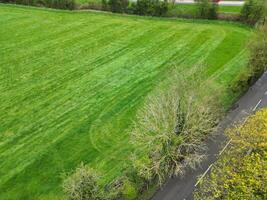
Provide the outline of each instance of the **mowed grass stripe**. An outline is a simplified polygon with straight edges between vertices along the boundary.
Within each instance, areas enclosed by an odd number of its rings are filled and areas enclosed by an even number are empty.
[[[135,150],[133,145],[129,144],[129,131],[136,112],[140,109],[147,95],[167,76],[169,71],[174,67],[181,71],[188,72],[200,63],[207,63],[206,71],[212,70],[207,76],[211,76],[229,66],[232,60],[239,56],[247,41],[250,34],[249,29],[224,23],[214,23],[183,21],[154,20],[136,17],[127,17],[96,13],[77,13],[56,11],[0,5],[0,16],[6,19],[2,21],[0,33],[0,55],[4,58],[0,60],[0,88],[1,94],[0,123],[0,164],[0,198],[7,199],[51,199],[62,198],[60,173],[73,169],[82,161],[97,169],[105,174],[103,182],[107,181],[121,174],[127,165],[130,153]],[[240,71],[236,68],[233,73],[227,70],[223,72],[221,79],[227,80],[228,76],[237,75]],[[230,55],[216,63],[214,57],[218,57],[230,51]],[[233,41],[232,37],[241,37]]]
[[[78,74],[76,79],[73,77],[70,78],[71,82],[72,85],[76,80],[81,81],[82,77],[82,74]],[[94,91],[89,91],[91,94],[91,92],[95,92],[97,95],[97,90],[94,89],[97,89],[95,85],[94,86],[92,89],[96,90]],[[39,99],[38,97],[38,101],[37,103],[43,102],[41,101],[45,96],[42,97],[42,95]],[[107,84],[105,83],[103,84],[98,87],[99,89],[105,87],[103,86]],[[34,105],[31,104],[35,102],[28,102],[28,104],[30,107]],[[32,88],[28,91],[31,91],[35,88]],[[49,83],[44,83],[47,85],[49,85]],[[46,90],[48,89],[53,89],[51,88],[46,88]],[[52,90],[52,94],[53,93],[56,92]],[[39,114],[42,116],[44,113]],[[88,79],[84,80],[88,82]],[[30,100],[33,97],[29,97]],[[63,101],[66,101],[66,99],[63,99]],[[10,106],[12,107],[16,106],[14,105]],[[55,98],[58,99],[58,96]],[[40,106],[44,106],[42,105],[37,105]],[[59,78],[59,79],[63,79],[61,78],[63,77]],[[65,80],[66,80],[65,76],[64,79]],[[83,84],[87,84],[89,83],[85,83]],[[21,101],[20,99],[19,103]],[[65,91],[64,89],[63,92]],[[86,74],[85,72],[84,74]],[[48,90],[50,91],[51,91],[51,90]],[[61,95],[60,93],[59,95]]]
[[[48,83],[45,84],[50,85]],[[31,91],[33,88],[30,89],[30,90]],[[73,80],[72,78],[71,80]],[[79,77],[80,79],[80,76]],[[61,77],[61,79],[62,79],[62,78]],[[101,87],[102,87],[102,86],[101,85]],[[31,105],[31,102],[30,103]]]
[[[213,74],[210,78],[210,79],[215,80],[221,84],[224,85],[230,84],[236,78],[235,76],[238,72],[238,71],[246,66],[246,63],[248,59],[248,54],[245,48],[244,50],[240,51],[238,55],[237,55],[231,60],[222,68],[221,68],[214,73]],[[225,74],[228,74],[227,79],[225,76]],[[225,78],[223,78],[224,76]]]
[[[20,140],[19,144],[23,144],[23,146],[19,146],[19,148],[23,150],[27,142],[29,147],[33,146],[38,145],[38,150],[41,151],[42,151],[41,145],[43,144],[34,144],[37,142],[43,142],[43,140],[36,140],[36,138],[29,133],[27,134],[23,134],[27,136],[26,138]],[[24,159],[23,156],[25,152],[21,151],[18,151],[18,150],[20,149],[12,149],[8,154],[2,153],[7,157],[13,155],[15,158],[21,158],[22,160]],[[170,44],[168,42],[164,41],[160,42],[164,45],[169,47],[170,48],[171,48]],[[133,88],[126,88],[125,92],[126,96]],[[20,153],[20,155],[14,155],[14,151],[17,151]],[[122,91],[119,91],[120,95],[119,94],[120,99],[123,93]],[[117,76],[122,75],[122,77],[118,79],[123,79],[123,73],[120,74],[116,75]],[[105,114],[109,116],[109,112],[105,111]],[[104,85],[107,85],[105,84],[100,86],[103,90]],[[106,99],[108,104],[109,101],[110,103],[110,99]],[[151,54],[153,53],[148,51],[149,55],[153,55]],[[60,121],[64,121],[64,119],[60,118]],[[113,108],[112,107],[109,103],[108,107],[109,107]],[[119,99],[118,99],[114,102],[119,102]],[[87,84],[85,82],[81,84]],[[63,99],[63,102],[67,100]],[[127,84],[123,84],[126,86],[127,86]],[[59,123],[61,122],[57,122],[56,124]],[[35,106],[33,105],[31,104],[31,106]],[[29,155],[27,154],[27,156],[31,156]],[[163,51],[163,48],[159,48],[162,49]],[[155,65],[157,63],[156,61]],[[133,65],[133,63],[130,64]],[[106,97],[108,96],[106,95],[105,95]],[[2,148],[5,149],[5,147]],[[33,157],[32,154],[31,157]],[[88,91],[91,92],[93,91]],[[114,110],[113,112],[115,113]],[[117,110],[116,112],[118,113]],[[42,115],[44,114],[43,112]],[[11,144],[6,144],[9,145]],[[169,41],[171,41],[170,39]],[[187,41],[186,39],[185,41]],[[153,47],[152,49],[154,49]],[[142,77],[141,75],[140,77]],[[90,98],[92,98],[91,96]],[[45,142],[44,144],[46,144]],[[35,151],[34,153],[36,153]]]

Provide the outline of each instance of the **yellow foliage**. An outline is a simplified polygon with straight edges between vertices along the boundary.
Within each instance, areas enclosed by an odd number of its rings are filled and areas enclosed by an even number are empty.
[[[255,199],[260,200],[267,200],[267,109],[263,110],[259,111],[254,115],[250,117],[244,125],[239,125],[227,131],[227,135],[232,139],[230,147],[217,162],[209,175],[201,183],[195,194],[195,199],[204,199],[211,200],[218,199],[233,200],[231,199],[239,200],[251,200]]]
[[[251,116],[245,124],[241,126],[238,126],[234,128],[227,131],[227,135],[232,139],[232,144],[237,145],[238,145],[239,149],[241,150],[249,148],[255,149],[267,149],[267,109],[263,109],[265,110],[258,111],[255,115]]]

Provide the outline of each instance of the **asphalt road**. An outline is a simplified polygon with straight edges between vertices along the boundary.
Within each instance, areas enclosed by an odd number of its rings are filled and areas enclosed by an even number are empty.
[[[230,6],[242,6],[244,3],[244,1],[221,1],[220,0],[219,5]],[[178,4],[193,4],[196,2],[193,0],[176,0],[175,2]]]
[[[223,133],[226,128],[232,125],[237,122],[244,122],[247,117],[259,109],[267,106],[267,71],[263,75],[232,108],[224,119],[220,124],[220,127],[216,135],[207,141],[207,145],[209,148],[207,154],[207,159],[202,162],[201,166],[195,170],[188,170],[182,178],[173,178],[169,179],[162,189],[158,190],[153,197],[152,200],[192,200],[193,198],[192,192],[193,192],[200,179],[212,168],[212,164],[217,160],[220,154],[227,148],[227,144],[229,143]]]

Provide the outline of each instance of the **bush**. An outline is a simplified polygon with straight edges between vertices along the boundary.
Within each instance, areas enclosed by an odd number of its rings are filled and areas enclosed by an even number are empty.
[[[124,176],[116,178],[111,182],[104,186],[100,185],[100,178],[99,174],[92,169],[88,167],[83,164],[81,164],[73,173],[64,177],[63,186],[63,190],[68,200],[115,200],[119,199],[130,200],[136,199],[137,195],[136,189],[132,183],[128,178]]]
[[[27,5],[36,6],[40,6],[52,8],[63,9],[67,9],[71,10],[75,9],[75,0],[1,0],[1,2],[6,3],[11,3]]]
[[[102,0],[101,2],[102,10],[107,11],[109,11],[110,10],[108,4],[107,0]]]
[[[217,3],[213,2],[215,1],[209,0],[195,0],[197,1],[198,11],[198,16],[199,18],[208,19],[217,19],[218,11],[218,7]]]
[[[137,0],[137,2],[135,6],[134,6],[135,8],[134,13],[140,15],[157,16],[165,16],[168,10],[168,2],[165,0],[166,1],[154,0]]]
[[[261,20],[267,16],[267,1],[265,0],[247,0],[244,5],[241,12],[241,19],[246,23],[252,25],[254,25]]]
[[[127,7],[127,12],[125,13],[130,14],[135,14],[136,8],[136,2],[132,2],[128,4],[130,5]]]
[[[132,182],[126,181],[124,184],[124,186],[122,192],[125,199],[126,200],[133,200],[137,198],[137,192],[135,188],[131,183]]]
[[[73,174],[65,179],[63,185],[63,189],[66,195],[68,200],[89,200],[87,199],[101,200],[104,198],[103,193],[100,187],[99,186],[99,176],[91,169],[82,164],[78,167]]]
[[[109,6],[111,11],[113,12],[120,13],[124,13],[126,12],[129,5],[129,1],[127,0],[109,0],[108,3]]]
[[[200,183],[199,187],[195,193],[195,199],[200,200],[204,199],[208,200],[223,199],[227,200],[234,199],[252,200],[251,199],[263,200],[267,199],[267,133],[266,135],[267,127],[267,109],[264,110],[257,112],[255,116],[250,117],[246,124],[243,126],[237,126],[227,131],[227,135],[231,140],[231,145],[228,150],[224,152],[223,156],[217,161],[212,169],[211,174],[204,178]]]
[[[75,7],[75,0],[49,0],[45,1],[48,3],[45,6],[47,7],[61,9],[66,9],[73,10]]]
[[[258,33],[253,41],[251,42],[250,47],[250,56],[249,65],[252,70],[252,71],[256,77],[259,77],[267,68],[267,24],[263,25],[258,27]]]
[[[81,9],[85,9],[100,10],[107,10],[103,8],[103,4],[98,2],[87,2],[89,3],[85,3],[78,6],[78,9],[83,10]]]
[[[233,93],[241,93],[245,92],[248,88],[250,86],[262,75],[265,70],[267,70],[267,24],[263,24],[258,26],[258,31],[257,33],[250,43],[249,47],[250,53],[249,62],[246,71],[245,71],[238,76],[236,80],[233,81],[233,84],[231,84],[230,88]]]
[[[124,176],[114,179],[110,184],[109,183],[106,187],[106,199],[110,199],[115,200],[119,199],[128,200],[132,200],[137,199],[137,191],[134,185],[129,179],[128,177]]]
[[[138,115],[132,134],[133,135],[132,140],[134,144],[140,145],[140,149],[148,153],[141,157],[137,155],[133,157],[133,165],[139,177],[143,178],[145,182],[149,183],[155,181],[160,185],[162,185],[168,176],[179,175],[183,173],[185,168],[194,168],[201,161],[204,156],[205,144],[201,141],[207,134],[214,131],[216,124],[215,110],[198,103],[191,98],[180,97],[176,89],[174,89],[167,92],[163,92],[156,96],[149,99],[148,102],[143,109]]]
[[[251,70],[249,69],[247,69],[238,76],[229,87],[231,92],[234,94],[238,94],[239,95],[244,93],[249,87],[249,86],[253,84],[254,76]]]

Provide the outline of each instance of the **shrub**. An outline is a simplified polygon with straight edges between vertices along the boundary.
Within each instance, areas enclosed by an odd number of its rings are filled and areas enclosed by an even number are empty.
[[[205,144],[201,141],[205,136],[213,131],[216,124],[215,114],[214,110],[196,102],[190,96],[188,99],[180,97],[176,89],[174,89],[167,92],[163,92],[156,96],[150,98],[142,111],[138,114],[132,135],[133,135],[132,139],[133,143],[140,145],[140,149],[149,152],[141,158],[137,155],[133,157],[133,165],[138,175],[148,183],[155,180],[160,186],[164,181],[169,176],[182,174],[185,168],[194,168],[201,161],[204,156]]]
[[[126,181],[124,184],[124,186],[122,192],[125,199],[126,200],[133,200],[137,198],[137,192],[135,188],[131,183],[132,182]]]
[[[235,93],[242,93],[246,91],[250,85],[252,85],[262,74],[266,69],[267,71],[267,24],[263,24],[258,26],[258,30],[256,35],[255,36],[251,41],[249,47],[250,53],[249,62],[246,71],[245,71],[238,76],[236,80],[234,80],[230,87],[232,92]]]
[[[124,176],[114,179],[110,184],[109,183],[106,187],[106,195],[105,195],[107,199],[117,200],[118,199],[129,200],[133,200],[137,198],[137,191],[134,185],[129,179],[128,177]]]
[[[251,25],[255,25],[256,23],[262,19],[267,16],[267,4],[266,0],[247,0],[244,5],[241,12],[241,19],[246,23]]]
[[[211,0],[195,0],[197,1],[198,11],[198,16],[199,18],[208,19],[217,19],[218,11],[218,7],[217,3]]]
[[[68,9],[73,10],[75,7],[75,0],[49,0],[48,2],[47,0],[47,5],[48,5],[50,6],[46,6],[48,7],[60,9]]]
[[[135,187],[129,179],[125,176],[119,177],[115,179],[106,185],[104,186],[100,185],[100,178],[99,174],[92,169],[88,167],[83,164],[81,164],[73,173],[64,177],[63,186],[63,190],[68,200],[115,200],[119,199],[130,200],[136,199],[137,195],[137,192]]]
[[[107,11],[109,10],[108,4],[107,0],[102,0],[101,3],[102,6],[102,10]]]
[[[227,135],[231,140],[232,147],[231,145],[228,150],[224,152],[223,156],[217,161],[212,169],[211,174],[204,178],[200,183],[199,187],[195,193],[195,199],[205,199],[209,200],[222,199],[241,199],[248,200],[255,199],[262,200],[267,199],[267,124],[267,109],[255,113],[257,114],[250,118],[244,126],[240,125],[233,128],[227,131]]]
[[[130,5],[127,7],[127,12],[125,13],[131,14],[135,14],[136,10],[136,2],[132,2],[128,4]]]
[[[237,94],[243,94],[246,90],[247,92],[248,87],[253,84],[253,80],[254,80],[253,76],[254,76],[250,69],[247,69],[247,70],[241,73],[233,82],[230,86],[229,86],[232,93]]]
[[[129,5],[129,1],[127,0],[109,0],[108,3],[109,6],[111,11],[113,12],[120,13],[124,13],[126,12]]]
[[[99,185],[99,177],[95,172],[95,171],[82,164],[77,168],[76,168],[75,172],[64,180],[63,187],[63,189],[66,195],[68,200],[87,200],[89,199],[100,200],[104,199],[103,193]]]
[[[38,6],[42,6],[52,8],[63,9],[67,9],[71,10],[75,9],[75,0],[0,0],[4,3],[11,3],[27,5]]]
[[[165,0],[166,1],[154,0],[137,0],[137,2],[135,6],[135,10],[134,13],[140,15],[158,16],[162,16],[166,15],[166,14],[168,10],[168,2]]]
[[[259,27],[258,28],[258,33],[251,43],[250,46],[250,59],[249,64],[255,76],[258,77],[267,69],[267,24],[266,24]]]
[[[78,6],[78,9],[83,10],[81,9],[86,9],[101,10],[107,10],[103,8],[103,4],[98,2],[87,2],[89,3],[85,3]]]

